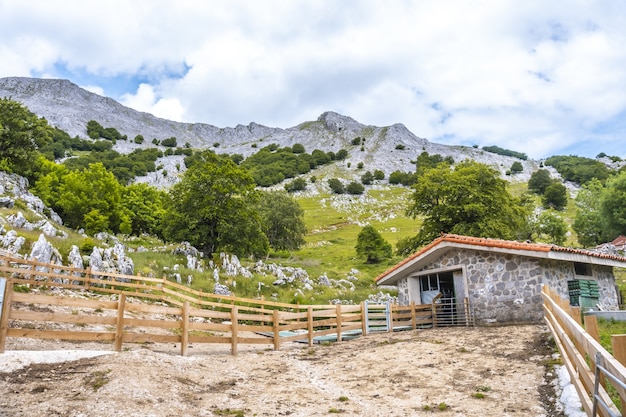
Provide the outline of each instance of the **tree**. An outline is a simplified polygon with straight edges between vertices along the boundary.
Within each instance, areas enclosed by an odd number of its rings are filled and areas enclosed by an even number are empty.
[[[549,171],[545,169],[539,169],[531,174],[531,176],[528,182],[528,189],[538,194],[543,194],[545,190],[548,186],[552,184],[553,180],[550,175]]]
[[[300,177],[296,178],[292,181],[286,184],[284,188],[287,192],[292,193],[290,192],[302,191],[306,189],[306,180]]]
[[[300,144],[301,143],[297,143],[292,146],[292,152],[296,154],[300,154],[305,153],[305,149],[304,145]]]
[[[373,226],[369,225],[363,227],[357,238],[356,250],[358,257],[365,258],[367,263],[378,263],[384,260],[392,257],[392,247],[380,234]]]
[[[385,175],[383,171],[378,169],[374,171],[374,179],[377,180],[383,180],[385,177]]]
[[[166,197],[166,193],[156,188],[144,183],[135,183],[125,187],[122,193],[122,206],[130,220],[131,234],[139,236],[144,233],[162,237],[162,223],[165,212],[163,204]]]
[[[0,170],[27,176],[32,176],[34,166],[37,160],[37,149],[51,142],[53,130],[44,118],[39,118],[19,103],[8,98],[0,98]]]
[[[494,169],[484,164],[473,161],[462,161],[454,169],[444,164],[440,164],[435,168],[425,171],[413,187],[414,191],[406,214],[414,217],[423,216],[422,227],[413,243],[426,244],[443,233],[453,233],[481,237],[512,239],[525,227],[528,209],[520,200],[513,197],[507,190],[505,181],[499,177],[499,173]]]
[[[568,200],[566,187],[560,182],[554,182],[546,188],[543,194],[542,203],[545,208],[552,208],[559,211],[564,209],[567,205]]]
[[[103,163],[94,163],[79,171],[71,171],[62,178],[58,193],[58,199],[54,208],[58,210],[65,223],[70,227],[76,228],[81,227],[89,234],[105,231],[130,233],[130,220],[121,207],[121,197],[123,186],[119,184],[114,175],[104,167]]]
[[[372,171],[366,171],[366,173],[361,176],[361,183],[364,185],[370,185],[372,184],[374,180],[374,175],[370,172]]]
[[[347,184],[346,191],[348,194],[357,195],[363,194],[364,190],[364,186],[360,183],[355,181],[351,181],[348,185]]]
[[[523,171],[523,165],[518,161],[514,161],[512,165],[510,169],[510,170],[513,175]]]
[[[304,238],[306,231],[306,227],[304,223],[304,212],[293,198],[284,192],[261,192],[258,207],[258,211],[262,224],[263,230],[268,239],[270,246],[275,250],[286,250],[288,251],[297,250],[305,243]]]
[[[345,188],[343,184],[339,179],[336,178],[332,178],[328,180],[328,184],[330,188],[333,192],[337,194],[341,194],[345,193]]]
[[[585,247],[594,247],[606,241],[602,216],[600,208],[602,195],[604,188],[600,180],[594,179],[583,186],[578,192],[575,200],[576,212],[572,228],[576,232],[579,243]]]
[[[258,198],[254,180],[250,173],[238,166],[227,157],[221,157],[209,151],[198,154],[194,164],[182,175],[180,182],[172,186],[165,204],[166,212],[164,223],[164,235],[166,239],[177,241],[187,241],[208,254],[220,251],[234,253],[239,256],[265,256],[269,248],[269,242],[262,230],[261,222],[256,209]]]
[[[557,211],[551,209],[545,211],[539,216],[537,230],[540,235],[540,240],[542,235],[547,237],[547,242],[561,246],[565,243],[567,231],[567,224]]]
[[[600,216],[602,220],[602,226],[604,233],[603,237],[607,240],[611,240],[618,236],[626,233],[626,170],[617,175],[608,179],[605,186],[600,195]]]

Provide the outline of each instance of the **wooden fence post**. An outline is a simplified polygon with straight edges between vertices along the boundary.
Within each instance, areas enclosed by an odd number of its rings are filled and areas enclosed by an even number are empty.
[[[613,353],[613,355],[621,364],[626,366],[626,334],[622,334],[618,335],[611,335],[611,342]],[[626,401],[620,395],[621,409],[623,413],[626,409]]]
[[[313,307],[309,305],[307,309],[307,319],[308,341],[308,346],[311,347],[313,346]]]
[[[237,350],[238,328],[238,306],[233,306],[231,310],[231,355],[237,355]]]
[[[9,277],[5,282],[3,297],[2,308],[0,312],[0,354],[4,353],[6,340],[8,329],[8,324],[10,309],[12,301],[13,287],[13,280]]]
[[[342,340],[342,334],[341,330],[342,324],[341,310],[342,310],[341,304],[337,304],[336,307],[336,323],[337,329],[336,327],[337,333],[337,342],[341,342]]]
[[[185,301],[183,305],[182,312],[182,316],[181,318],[182,322],[181,331],[182,329],[181,338],[181,356],[186,356],[189,340],[189,309],[190,305],[189,301]]]
[[[581,307],[576,307],[572,306],[570,309],[571,316],[579,325],[583,326],[583,324],[581,316]]]
[[[123,337],[124,321],[125,301],[126,297],[123,293],[119,295],[118,306],[117,319],[116,323],[115,344],[115,350],[119,353],[122,349]]]
[[[274,350],[278,351],[280,348],[280,343],[279,322],[279,311],[275,309],[274,311],[273,309],[273,334]]]
[[[584,318],[584,327],[587,333],[591,336],[597,341],[600,342],[599,331],[597,320],[597,317],[594,315],[586,315]]]
[[[91,273],[91,269],[90,267],[85,270],[85,282],[86,290],[89,291],[90,289]]]
[[[367,317],[366,304],[363,300],[361,303],[361,319],[362,331],[362,335],[365,336],[367,335]]]
[[[412,330],[416,330],[416,314],[415,301],[412,301],[411,304],[411,316]]]
[[[435,328],[437,327],[437,311],[436,304],[433,302],[431,305],[432,323],[432,327]]]

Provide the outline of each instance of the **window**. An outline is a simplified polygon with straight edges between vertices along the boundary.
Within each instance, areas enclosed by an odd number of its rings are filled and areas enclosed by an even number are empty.
[[[587,263],[583,263],[575,262],[574,265],[575,273],[576,275],[585,276],[592,276],[592,270],[591,265]]]

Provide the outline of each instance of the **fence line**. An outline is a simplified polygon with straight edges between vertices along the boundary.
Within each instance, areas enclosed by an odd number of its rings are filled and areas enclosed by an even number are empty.
[[[217,295],[196,290],[164,279],[108,273],[47,264],[15,258],[0,256],[0,276],[7,277],[0,326],[0,354],[4,351],[6,337],[101,341],[111,342],[115,350],[120,351],[124,343],[180,343],[181,355],[185,355],[190,343],[215,343],[230,344],[231,354],[237,354],[238,344],[271,344],[277,351],[284,342],[301,342],[312,346],[313,342],[339,341],[381,330],[390,332],[401,329],[415,329],[419,327],[432,327],[436,325],[437,307],[433,305],[400,305],[363,303],[359,305],[300,305]],[[18,291],[37,287],[50,287],[80,290],[88,290],[90,294],[110,294],[113,300],[107,301],[55,295],[47,295]],[[63,306],[69,308],[69,312],[53,311],[52,306]],[[61,329],[59,323],[72,324],[72,330]],[[156,304],[137,303],[135,299],[147,299]],[[32,306],[27,312],[22,308],[25,303]],[[386,325],[381,329],[381,313]]]
[[[580,398],[582,406],[588,416],[595,417],[597,412],[602,416],[622,416],[606,390],[606,380],[601,373],[596,373],[596,363],[601,363],[602,372],[609,375],[611,380],[621,382],[611,384],[615,390],[622,404],[626,404],[626,368],[623,363],[625,359],[613,356],[598,342],[597,325],[594,316],[585,316],[585,325],[587,332],[582,326],[581,312],[579,308],[571,307],[568,300],[564,300],[554,291],[544,285],[542,292],[545,320],[554,338],[572,382]],[[614,352],[626,352],[626,338],[614,338],[612,347]],[[598,402],[606,404],[606,408],[597,406]]]

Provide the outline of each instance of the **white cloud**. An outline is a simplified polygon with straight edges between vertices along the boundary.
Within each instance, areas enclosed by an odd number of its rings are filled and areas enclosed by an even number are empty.
[[[184,110],[176,98],[159,98],[155,92],[153,87],[147,84],[140,84],[135,94],[126,94],[121,97],[120,102],[126,106],[141,111],[146,112],[165,119],[176,121],[182,121]]]
[[[367,124],[387,125],[401,122],[420,137],[451,143],[499,144],[537,156],[563,151],[581,141],[597,140],[607,153],[624,155],[618,140],[622,136],[604,125],[626,110],[626,33],[623,29],[626,10],[620,0],[597,3],[576,0],[565,5],[557,2],[503,0],[394,2],[364,1],[309,1],[269,0],[262,2],[239,0],[221,2],[146,0],[92,1],[88,9],[76,0],[57,4],[42,0],[22,2],[0,1],[0,76],[39,74],[67,76],[57,71],[59,66],[80,78],[79,84],[98,86],[106,93],[105,80],[122,80],[128,84],[117,98],[126,105],[170,119],[230,126],[253,121],[272,126],[288,127],[317,117],[323,110],[336,110]],[[612,135],[598,135],[598,125]]]

